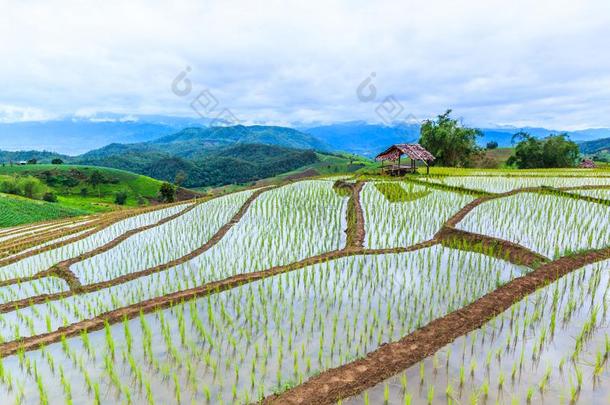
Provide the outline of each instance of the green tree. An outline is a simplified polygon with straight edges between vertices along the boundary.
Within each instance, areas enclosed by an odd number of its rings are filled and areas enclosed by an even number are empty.
[[[44,193],[46,188],[42,182],[38,179],[34,177],[30,176],[26,176],[17,179],[18,194],[24,195],[26,197],[36,199],[40,199]]]
[[[506,162],[510,165],[516,165],[519,169],[573,167],[578,163],[579,157],[579,149],[577,144],[570,140],[566,134],[551,135],[542,139],[538,139],[525,132],[519,132],[513,136],[513,141],[518,139],[519,141],[515,149],[515,154]]]
[[[98,197],[101,198],[101,185],[104,181],[104,179],[103,174],[96,170],[91,173],[91,174],[88,180],[88,181],[93,187],[97,187],[98,189]]]
[[[187,173],[183,170],[179,170],[176,175],[175,177],[174,184],[176,184],[176,186],[181,187],[188,178],[188,177]]]
[[[546,137],[543,143],[543,161],[544,167],[550,168],[573,167],[577,165],[580,153],[578,145],[574,142],[569,140],[568,134],[559,134],[557,135]]]
[[[471,165],[473,157],[478,154],[480,150],[476,144],[477,137],[482,136],[481,130],[463,127],[457,120],[450,117],[452,110],[448,109],[444,114],[438,116],[436,120],[427,120],[421,126],[419,143],[436,157],[435,163],[443,166],[462,167]]]
[[[491,141],[486,144],[486,149],[491,150],[498,148],[498,142],[494,141]]]
[[[54,165],[62,165],[64,163],[62,159],[56,158],[51,161],[51,163]]]
[[[161,199],[165,202],[174,202],[175,198],[176,191],[175,187],[171,184],[167,182],[165,182],[161,185],[159,193],[160,192]]]
[[[519,141],[516,146],[514,155],[507,160],[507,165],[515,165],[519,168],[524,169],[536,168],[543,167],[542,158],[542,146],[540,142],[529,134],[525,132],[519,132],[513,135],[512,142]]]
[[[128,197],[128,193],[125,191],[120,191],[115,194],[115,203],[118,205],[124,205],[126,202]]]
[[[52,192],[48,192],[44,194],[43,199],[45,201],[49,202],[54,203],[58,201],[57,196]]]

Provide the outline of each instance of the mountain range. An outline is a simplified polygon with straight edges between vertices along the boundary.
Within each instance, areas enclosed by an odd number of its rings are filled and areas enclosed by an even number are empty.
[[[358,121],[319,125],[297,125],[293,128],[261,126],[246,127],[255,129],[241,133],[233,131],[223,131],[222,126],[206,132],[211,120],[154,115],[124,116],[106,113],[88,117],[68,117],[64,119],[34,122],[0,123],[0,150],[48,150],[67,155],[76,156],[114,144],[139,144],[153,141],[162,150],[166,144],[175,143],[177,134],[186,129],[203,129],[193,146],[217,146],[235,143],[263,143],[298,148],[310,148],[327,151],[331,150],[348,152],[370,157],[391,144],[401,142],[415,142],[419,137],[419,123],[398,123],[390,125],[376,124]],[[567,132],[573,140],[580,142],[590,141],[602,138],[610,138],[610,129],[604,128],[569,131],[532,127],[499,126],[480,129],[484,135],[477,141],[483,146],[490,141],[495,141],[502,147],[511,146],[512,134],[523,130],[537,137],[542,137],[549,134]],[[279,129],[271,137],[265,128]],[[119,145],[111,145],[116,149],[121,149]]]
[[[181,176],[184,187],[213,186],[251,181],[273,176],[319,162],[336,151],[340,151],[371,157],[391,144],[415,142],[419,139],[419,124],[380,125],[361,122],[352,122],[320,126],[292,128],[263,125],[219,127],[191,126],[179,130],[180,126],[199,124],[183,119],[164,119],[158,116],[155,122],[129,121],[117,118],[107,118],[93,122],[70,121],[73,132],[68,131],[67,137],[54,134],[62,128],[57,122],[48,125],[45,131],[32,131],[29,136],[6,136],[2,131],[4,124],[0,124],[0,149],[5,145],[8,138],[26,139],[44,139],[51,144],[54,138],[57,146],[67,142],[76,142],[77,128],[85,132],[91,126],[98,128],[89,136],[80,135],[77,140],[86,144],[118,139],[136,140],[132,142],[113,142],[78,155],[72,155],[36,150],[12,152],[0,151],[0,164],[32,159],[47,163],[57,157],[67,163],[107,167],[125,170],[163,180],[174,181]],[[501,146],[509,146],[514,133],[523,130],[539,138],[558,131],[550,131],[543,128],[527,128],[521,129],[504,127],[484,130],[484,136],[478,141],[483,145],[490,141],[496,141]],[[608,134],[609,138],[581,143],[583,152],[592,154],[610,149],[610,130],[598,129],[594,130],[572,132],[571,137],[576,140]],[[41,123],[37,123],[42,128],[46,126]],[[111,128],[119,128],[115,133]]]

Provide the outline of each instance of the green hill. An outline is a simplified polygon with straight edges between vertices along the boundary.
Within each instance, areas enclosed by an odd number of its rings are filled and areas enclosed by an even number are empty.
[[[35,222],[51,220],[87,214],[87,212],[80,210],[70,208],[57,204],[23,198],[0,193],[0,227],[8,227]]]
[[[53,193],[57,198],[57,202],[51,205],[89,212],[108,211],[117,208],[115,201],[116,194],[122,192],[127,194],[126,206],[146,205],[157,198],[161,182],[148,177],[120,170],[109,168],[73,165],[54,165],[43,164],[37,165],[12,166],[8,165],[0,167],[0,191],[18,194],[26,195],[35,199],[42,199],[46,193]],[[25,182],[29,184],[30,195],[23,191]],[[91,179],[96,172],[97,181]]]
[[[110,145],[107,150],[112,150],[113,154],[105,156],[98,151],[83,155],[79,162],[89,165],[114,167],[167,181],[173,182],[179,173],[186,175],[183,185],[189,187],[217,186],[234,183],[242,183],[275,176],[319,161],[318,155],[312,150],[296,149],[274,145],[237,143],[221,148],[208,149],[195,147],[188,142],[184,144],[173,138],[179,146],[180,153],[176,152],[176,147],[167,149],[177,153],[173,155],[146,147],[136,151],[133,145]]]
[[[579,143],[579,147],[581,152],[585,154],[591,154],[599,152],[610,152],[610,138],[606,138],[604,139],[600,139]]]
[[[186,128],[174,134],[165,136],[153,141],[129,144],[122,144],[114,143],[102,148],[91,151],[77,158],[83,160],[97,159],[124,154],[140,154],[165,155],[187,159],[196,160],[206,157],[230,146],[260,144],[297,149],[328,150],[328,146],[311,135],[290,128],[270,126],[243,126],[239,125],[230,127]]]

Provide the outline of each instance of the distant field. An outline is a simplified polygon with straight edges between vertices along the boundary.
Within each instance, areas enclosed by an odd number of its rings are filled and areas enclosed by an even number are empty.
[[[0,166],[0,175],[29,175],[40,178],[46,173],[50,173],[55,177],[68,177],[72,182],[46,184],[50,190],[58,195],[58,204],[65,207],[90,212],[108,211],[117,208],[115,204],[115,196],[117,192],[126,192],[128,196],[124,206],[137,206],[141,203],[157,197],[161,182],[151,178],[120,170],[107,168],[75,165],[61,165],[39,164],[40,165],[9,166]],[[94,171],[98,171],[109,182],[94,186],[88,183],[88,179]]]
[[[66,207],[56,204],[10,196],[5,194],[0,194],[0,227],[6,227],[15,226],[28,223],[58,219],[86,214],[86,212],[81,210]]]

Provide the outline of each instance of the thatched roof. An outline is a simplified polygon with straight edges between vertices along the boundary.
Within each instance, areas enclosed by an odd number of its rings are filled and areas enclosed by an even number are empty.
[[[419,144],[396,144],[391,146],[383,152],[378,155],[375,159],[378,161],[385,160],[396,160],[400,156],[405,155],[414,160],[421,160],[426,162],[430,162],[435,160],[434,156]]]
[[[596,168],[596,165],[594,161],[590,159],[584,159],[579,165],[580,168]]]

